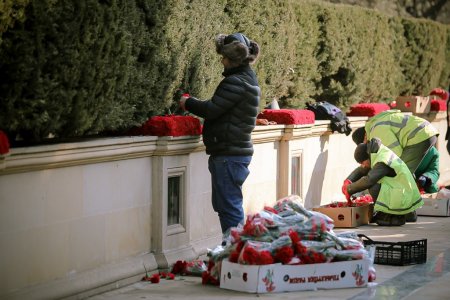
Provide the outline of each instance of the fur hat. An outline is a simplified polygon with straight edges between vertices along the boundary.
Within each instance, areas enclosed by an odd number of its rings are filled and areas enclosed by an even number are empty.
[[[217,36],[215,41],[217,53],[222,55],[226,57],[232,61],[239,64],[246,64],[253,63],[257,58],[259,54],[259,45],[255,42],[250,40],[244,35],[240,33],[235,33],[230,35],[220,34]]]
[[[352,134],[352,138],[355,143],[357,145],[364,142],[365,134],[365,128],[363,127],[359,127],[361,128],[357,128]]]
[[[354,157],[355,159],[358,163],[362,163],[364,161],[369,159],[370,157],[368,152],[368,148],[366,143],[360,143],[356,148],[354,153]]]

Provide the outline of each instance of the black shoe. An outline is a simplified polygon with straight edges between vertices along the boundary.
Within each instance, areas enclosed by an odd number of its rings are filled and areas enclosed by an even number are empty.
[[[416,211],[413,211],[405,215],[406,222],[416,222],[417,220],[417,215]]]
[[[381,212],[377,212],[373,219],[374,222],[380,226],[401,226],[405,224],[405,215],[397,215],[389,214]]]
[[[384,224],[386,224],[390,223],[390,219],[389,215],[386,214],[382,212],[376,212],[373,217],[372,220],[372,222],[382,226],[387,226]]]
[[[405,215],[392,215],[391,218],[391,225],[389,226],[401,226],[405,224],[406,222],[406,220]]]

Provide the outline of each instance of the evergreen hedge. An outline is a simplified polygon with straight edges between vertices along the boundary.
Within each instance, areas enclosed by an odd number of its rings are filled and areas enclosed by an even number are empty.
[[[41,141],[49,136],[60,138],[96,135],[110,131],[121,132],[140,124],[153,115],[168,113],[175,108],[174,95],[177,89],[182,88],[200,98],[209,99],[222,77],[220,58],[215,52],[214,37],[220,33],[242,32],[261,45],[261,56],[255,66],[262,90],[262,107],[274,98],[278,98],[283,107],[303,108],[306,101],[327,100],[345,109],[357,102],[382,102],[403,94],[427,94],[435,87],[449,87],[450,77],[450,26],[430,21],[389,17],[375,11],[358,7],[303,0],[264,1],[264,5],[258,0],[221,0],[213,1],[191,0],[28,0],[22,0],[22,6],[0,8],[10,16],[15,16],[11,11],[24,12],[24,18],[10,18],[0,24],[0,128],[8,134],[13,144],[18,138],[28,141]]]

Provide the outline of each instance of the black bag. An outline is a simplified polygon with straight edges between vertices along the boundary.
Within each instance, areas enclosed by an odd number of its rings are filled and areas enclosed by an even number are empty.
[[[322,102],[317,102],[313,104],[306,103],[307,109],[313,111],[315,115],[316,120],[331,120],[331,125],[332,133],[336,131],[340,133],[344,133],[348,136],[352,130],[350,126],[349,121],[345,114],[339,108],[332,104],[325,101],[320,101]]]

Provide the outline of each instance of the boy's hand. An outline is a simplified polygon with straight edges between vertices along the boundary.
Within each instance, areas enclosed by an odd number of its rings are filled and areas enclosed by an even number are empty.
[[[190,96],[189,94],[184,94],[180,97],[179,104],[180,108],[184,111],[186,111],[185,103],[186,101]]]

